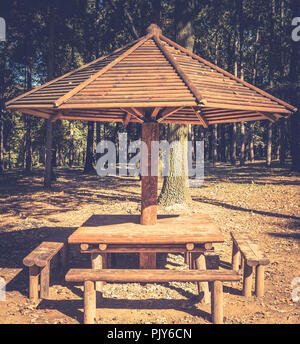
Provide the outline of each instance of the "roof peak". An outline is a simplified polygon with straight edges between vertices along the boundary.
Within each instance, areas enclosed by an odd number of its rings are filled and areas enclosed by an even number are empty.
[[[147,33],[151,34],[160,35],[162,34],[162,30],[160,28],[157,24],[152,23],[150,26],[148,26],[147,30],[146,28]]]

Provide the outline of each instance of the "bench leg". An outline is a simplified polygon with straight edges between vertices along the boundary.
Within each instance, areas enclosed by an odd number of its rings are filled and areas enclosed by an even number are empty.
[[[29,267],[29,295],[30,299],[37,300],[38,300],[39,296],[39,269],[36,265]]]
[[[239,266],[241,262],[241,256],[240,252],[234,242],[233,241],[232,254],[232,268],[234,271],[238,271],[239,270]]]
[[[198,289],[200,292],[200,288],[203,292],[204,294],[203,300],[202,300],[204,304],[208,304],[210,301],[210,297],[209,286],[208,282],[198,282]],[[200,254],[198,258],[195,259],[195,265],[198,270],[206,270],[206,261],[205,256],[204,254]]]
[[[50,274],[50,262],[48,262],[46,266],[41,269],[40,276],[40,298],[44,299],[49,297],[49,292]]]
[[[258,265],[256,268],[256,276],[255,289],[255,293],[257,297],[263,297],[264,295],[264,266],[262,265]]]
[[[251,296],[252,284],[253,271],[253,267],[248,265],[245,261],[244,263],[244,273],[243,290],[243,294],[245,297],[249,297]]]
[[[96,311],[96,295],[95,282],[91,281],[84,281],[84,324],[93,324],[95,323]]]
[[[214,281],[213,284],[213,288],[211,298],[211,307],[212,319],[214,324],[223,324],[223,285],[221,281]]]

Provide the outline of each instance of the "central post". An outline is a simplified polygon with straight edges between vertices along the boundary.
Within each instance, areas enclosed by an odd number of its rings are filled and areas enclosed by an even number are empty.
[[[151,141],[159,141],[159,123],[153,122],[146,122],[142,124],[142,140],[144,143],[142,146],[142,165],[141,172],[142,176],[141,183],[141,212],[140,223],[143,225],[155,225],[157,221],[157,211],[158,189],[158,155],[152,152],[151,147]]]
[[[141,173],[142,177],[141,182],[141,209],[140,224],[145,225],[155,225],[157,221],[157,212],[158,190],[158,154],[152,152],[151,145],[151,141],[159,141],[159,123],[153,122],[146,122],[142,124],[142,160]],[[140,268],[156,268],[156,252],[151,253],[140,253]]]

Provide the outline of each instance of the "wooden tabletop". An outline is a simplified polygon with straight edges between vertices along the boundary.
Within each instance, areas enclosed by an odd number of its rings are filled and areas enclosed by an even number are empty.
[[[69,236],[68,241],[71,244],[79,244],[83,243],[92,244],[98,244],[102,243],[109,244],[178,244],[194,243],[197,244],[219,242],[224,242],[224,238],[219,229],[208,215],[197,214],[195,215],[162,215],[158,216],[157,224],[153,225],[141,225],[139,222],[141,218],[137,215],[93,215],[79,228]]]

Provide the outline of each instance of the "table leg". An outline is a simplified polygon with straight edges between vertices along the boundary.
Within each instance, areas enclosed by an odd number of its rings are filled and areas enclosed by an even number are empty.
[[[141,269],[155,269],[156,267],[156,253],[140,253],[139,256],[139,264]]]
[[[208,304],[210,301],[210,297],[209,286],[208,282],[200,282],[198,286],[198,291],[202,290],[204,294],[202,301],[204,304]],[[200,254],[195,260],[195,265],[198,270],[206,270],[206,261],[205,256],[204,254]]]
[[[92,269],[101,269],[106,268],[106,254],[100,253],[92,253],[91,255],[91,259]],[[97,281],[96,284],[96,291],[102,291],[103,285],[104,287],[105,282],[99,281]]]

